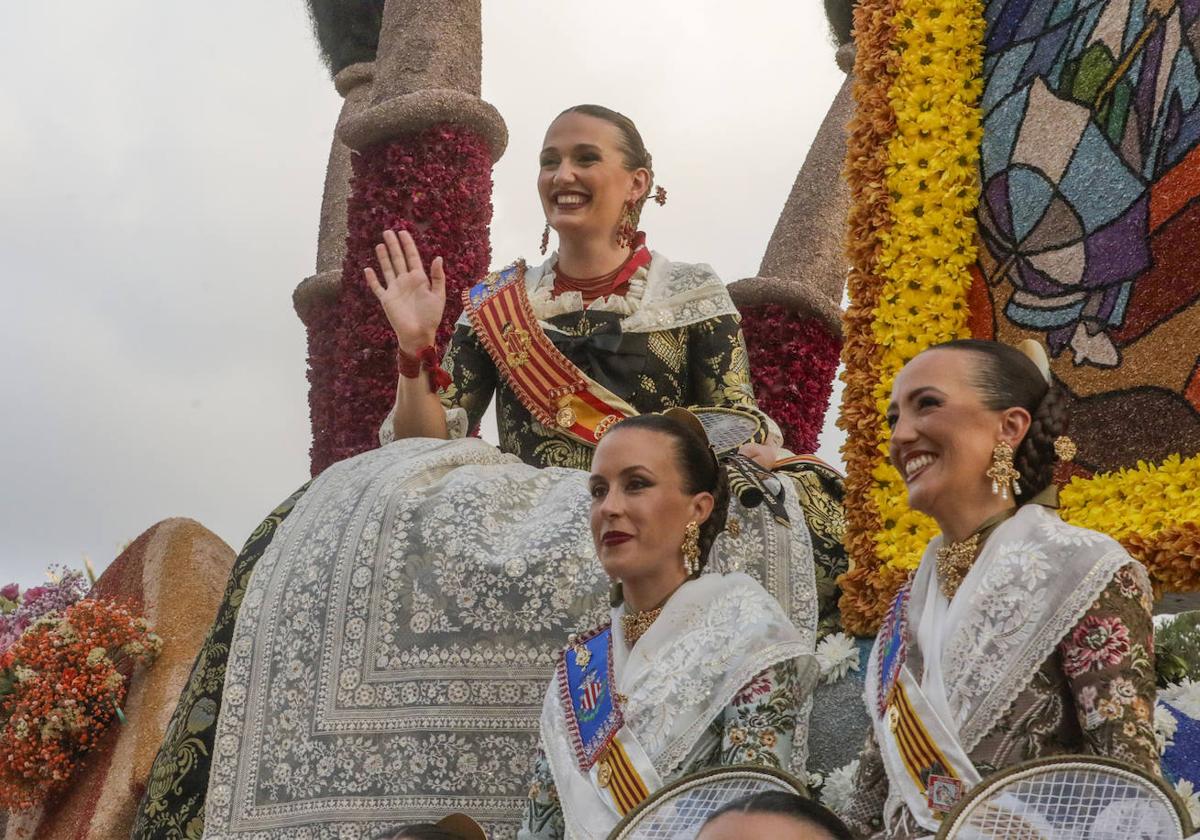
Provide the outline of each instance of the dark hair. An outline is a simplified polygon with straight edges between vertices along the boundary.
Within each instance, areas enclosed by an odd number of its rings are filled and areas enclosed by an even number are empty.
[[[1054,440],[1068,431],[1070,418],[1067,394],[1059,385],[1047,383],[1037,365],[1018,349],[1000,342],[974,339],[961,339],[934,345],[930,350],[955,350],[972,352],[983,363],[974,367],[972,383],[989,409],[1001,411],[1013,407],[1022,407],[1030,413],[1032,420],[1025,436],[1014,452],[1014,466],[1020,472],[1018,505],[1025,502],[1052,483],[1055,461]]]
[[[705,826],[722,816],[731,813],[756,814],[776,814],[790,817],[801,823],[813,824],[824,829],[836,840],[854,840],[847,826],[832,811],[813,800],[791,793],[780,791],[764,791],[734,800],[711,814],[705,821]]]
[[[707,492],[714,496],[714,504],[711,514],[699,527],[700,569],[706,565],[711,548],[717,536],[724,530],[728,513],[729,491],[725,468],[719,463],[697,419],[694,427],[669,415],[652,413],[632,416],[612,427],[608,434],[613,434],[619,430],[644,429],[671,436],[675,444],[676,464],[684,478],[686,491],[692,494]]]
[[[559,114],[560,117],[570,113],[577,113],[603,120],[613,125],[618,129],[621,138],[619,146],[622,153],[624,167],[631,172],[641,168],[648,170],[650,177],[646,191],[637,202],[637,213],[639,217],[642,208],[652,192],[654,184],[654,173],[651,154],[647,150],[642,137],[633,121],[626,115],[604,106],[592,104],[580,104],[568,108]]]
[[[439,827],[432,823],[422,823],[405,826],[390,830],[378,836],[375,840],[462,840],[462,836],[458,834]]]

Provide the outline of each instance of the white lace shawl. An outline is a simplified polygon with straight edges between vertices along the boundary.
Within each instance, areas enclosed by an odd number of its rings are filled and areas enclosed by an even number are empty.
[[[756,675],[784,661],[796,660],[799,684],[806,697],[820,674],[811,645],[788,619],[778,602],[749,575],[736,571],[728,574],[710,573],[685,583],[673,594],[649,630],[627,652],[619,620],[623,607],[612,612],[615,690],[626,695],[625,726],[649,757],[660,777],[666,778],[683,762],[704,732],[732,701],[737,692]],[[557,684],[552,680],[545,699],[541,721],[543,746],[561,799],[570,837],[603,838],[616,824],[615,813],[607,826],[593,824],[606,810],[596,807],[598,797],[579,769],[567,732]]]
[[[1132,562],[1143,576],[1145,572],[1112,537],[1064,523],[1054,510],[1030,503],[996,528],[964,580],[932,636],[943,640],[940,655],[942,685],[921,686],[928,695],[943,695],[949,723],[958,727],[961,745],[968,754],[999,721],[1057,645],[1081,619],[1121,567]],[[923,613],[945,599],[938,589],[936,578],[936,549],[943,543],[940,535],[929,544],[915,577],[908,609],[910,633],[920,626]],[[923,657],[939,656],[939,651],[921,650]]]
[[[613,312],[623,316],[620,326],[623,332],[652,332],[686,327],[714,317],[738,314],[725,286],[709,264],[674,263],[657,252],[652,252],[652,261],[631,275],[629,291],[624,295],[612,295],[598,299],[587,307],[589,311]],[[555,251],[539,266],[528,266],[525,276],[526,286],[533,310],[545,329],[554,330],[547,322],[549,318],[584,309],[582,294],[573,290],[553,297],[554,271],[558,256]],[[470,324],[464,312],[457,324]]]

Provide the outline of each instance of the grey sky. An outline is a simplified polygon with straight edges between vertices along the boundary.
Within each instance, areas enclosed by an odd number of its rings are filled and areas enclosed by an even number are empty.
[[[340,101],[320,63],[301,0],[213,0],[200,4],[139,0],[10,3],[0,35],[0,284],[0,382],[5,396],[0,429],[0,579],[36,583],[49,562],[77,565],[85,552],[102,568],[140,532],[169,515],[196,518],[236,548],[263,515],[307,478],[309,436],[304,331],[289,302],[294,285],[313,271],[324,166]],[[841,82],[819,4],[764,0],[582,3],[538,0],[484,0],[484,95],[506,119],[511,143],[495,170],[493,265],[536,255],[542,220],[534,188],[536,157],[546,125],[564,106],[589,100],[616,107],[637,120],[671,200],[648,210],[644,222],[652,247],[678,260],[710,262],[727,281],[753,274],[819,121]],[[827,427],[820,454],[836,462],[839,435]]]

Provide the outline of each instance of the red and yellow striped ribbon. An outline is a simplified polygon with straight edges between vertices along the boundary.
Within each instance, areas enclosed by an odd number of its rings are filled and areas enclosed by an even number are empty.
[[[618,738],[614,738],[609,747],[600,758],[597,772],[601,786],[608,789],[622,815],[627,814],[648,797],[649,793],[647,786],[633,765],[627,753]]]

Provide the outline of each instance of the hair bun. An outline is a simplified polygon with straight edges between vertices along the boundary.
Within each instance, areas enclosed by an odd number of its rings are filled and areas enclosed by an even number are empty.
[[[681,424],[708,446],[710,443],[706,429],[697,416],[686,408],[678,407],[672,407],[661,413],[666,417]]]

